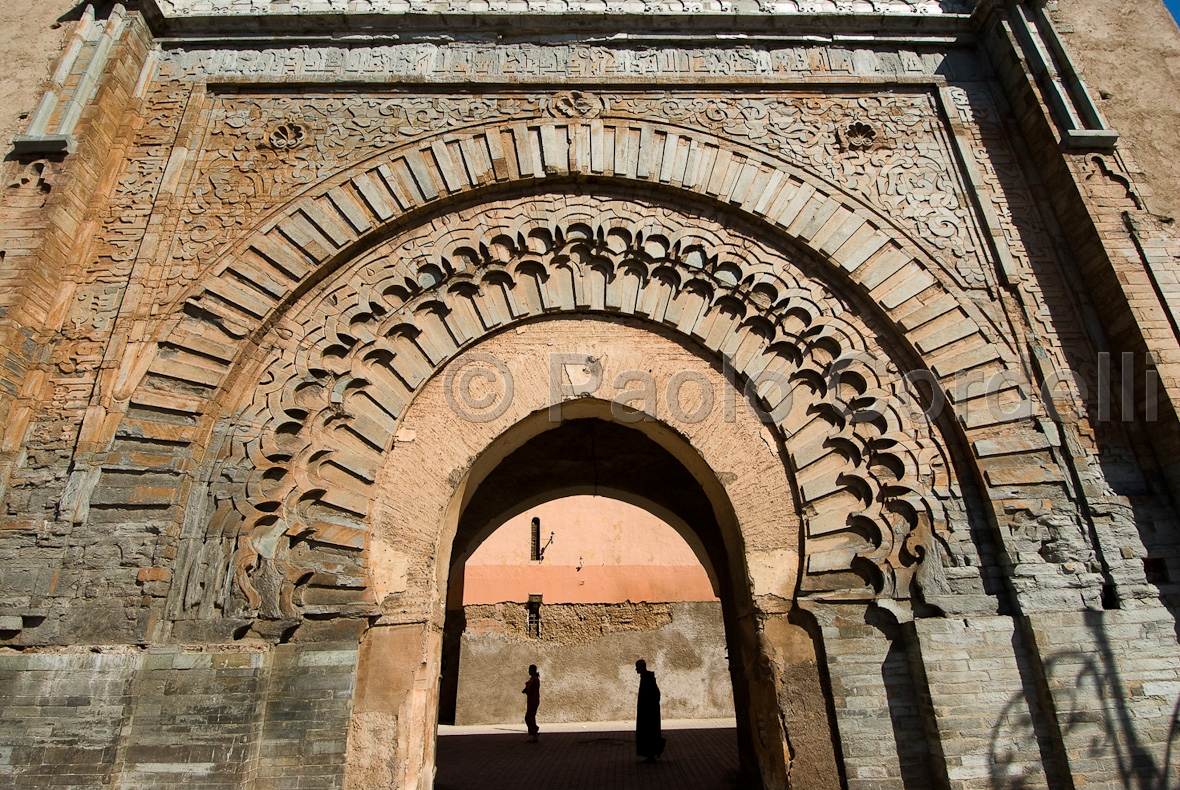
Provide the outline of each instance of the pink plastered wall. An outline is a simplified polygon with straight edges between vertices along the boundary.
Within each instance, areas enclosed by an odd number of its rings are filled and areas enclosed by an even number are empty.
[[[709,578],[691,548],[673,527],[641,508],[616,500],[601,497],[575,496],[540,505],[504,523],[475,551],[466,564],[463,605],[527,601],[530,594],[542,594],[544,603],[593,603],[707,601],[716,600]],[[539,563],[530,560],[530,524],[533,517],[541,518],[541,545],[547,544],[551,532],[554,536]]]

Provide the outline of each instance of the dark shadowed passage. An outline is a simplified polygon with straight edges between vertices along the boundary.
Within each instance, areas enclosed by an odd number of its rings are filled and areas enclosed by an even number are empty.
[[[735,790],[740,787],[736,729],[732,728],[666,730],[667,746],[658,762],[646,763],[635,758],[634,732],[620,731],[596,732],[555,732],[543,734],[539,743],[530,743],[523,733],[439,735],[437,751],[435,790],[645,790]]]

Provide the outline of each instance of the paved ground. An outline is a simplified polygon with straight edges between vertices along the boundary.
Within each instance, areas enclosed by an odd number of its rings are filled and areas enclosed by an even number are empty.
[[[700,728],[702,723],[694,723],[691,729],[674,728],[689,723],[668,722],[663,731],[667,742],[665,753],[656,763],[645,763],[635,756],[634,733],[614,723],[543,726],[539,743],[528,743],[523,727],[441,728],[438,740],[436,790],[666,790],[735,790],[739,788],[736,732],[730,721],[721,727]]]

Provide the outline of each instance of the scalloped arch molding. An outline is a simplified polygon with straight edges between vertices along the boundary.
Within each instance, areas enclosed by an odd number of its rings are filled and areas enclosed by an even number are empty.
[[[888,327],[886,344],[902,343],[936,383],[966,438],[993,509],[1006,498],[1019,498],[1019,487],[1061,478],[1055,463],[1040,466],[1044,479],[1005,480],[1006,467],[1027,469],[1027,457],[983,436],[1001,422],[1028,447],[1047,446],[1031,417],[1038,407],[1011,348],[942,272],[935,257],[857,199],[775,158],[702,133],[666,125],[597,119],[543,120],[449,132],[384,154],[316,186],[272,215],[205,274],[184,302],[183,314],[138,366],[143,378],[127,389],[126,411],[116,433],[189,444],[207,470],[226,449],[216,445],[237,430],[213,431],[237,391],[257,386],[246,373],[271,344],[269,333],[293,331],[285,322],[292,305],[392,234],[479,198],[491,200],[508,187],[541,191],[573,182],[592,190],[594,180],[630,186],[669,205],[680,193],[773,230],[822,264],[812,268],[837,288],[852,286],[876,313],[868,322]],[[398,374],[409,389],[480,333],[457,322],[451,299],[463,291],[452,279],[460,238],[467,239],[471,268],[487,263],[491,247],[473,237],[488,230],[476,221],[452,238],[438,231],[433,253],[415,257],[401,274],[423,291],[436,290],[441,310],[420,310],[413,321],[434,321],[435,332],[418,324],[398,336],[414,341],[426,367],[413,376]],[[948,519],[920,479],[921,452],[912,452],[890,472],[921,505],[910,505],[905,526],[880,526],[876,545],[824,549],[814,567],[836,571],[856,557],[870,557],[881,572],[877,594],[906,596],[912,569],[897,577],[906,534],[922,522],[927,553]],[[702,298],[696,324],[659,316],[728,359],[736,359],[724,345],[745,332],[771,342],[787,290],[777,290],[771,304],[743,279],[730,284],[715,270],[709,273],[714,303]],[[537,280],[534,302],[508,309],[507,321],[550,312],[596,309],[629,312],[608,299],[638,300],[645,283],[622,297],[603,285],[594,297],[587,268],[561,282]],[[312,531],[324,542],[355,550],[362,544],[363,492],[337,485],[333,516]],[[267,511],[229,505],[236,497],[220,493],[212,519],[248,517],[271,527],[289,513],[315,514],[304,494],[325,488],[308,481],[290,503],[270,496]],[[663,257],[680,279],[669,294],[691,280],[682,273],[694,248],[637,218],[625,231],[632,240],[662,238],[659,254],[645,249],[649,264]],[[887,392],[897,405],[907,398],[899,381],[904,360],[895,360],[891,373],[866,375],[858,397]],[[829,468],[824,495],[840,490],[866,506],[879,497],[880,482],[858,489]],[[863,323],[816,372],[842,354],[879,353],[880,345]],[[950,458],[937,433],[894,418],[881,431],[916,436],[944,458]],[[268,481],[291,478],[240,445],[235,452]],[[250,545],[234,560],[242,587],[257,568],[258,546]],[[732,336],[711,336],[703,327],[717,315],[735,316]],[[836,454],[868,469],[876,452],[865,447]],[[721,231],[695,246],[707,257],[730,242]],[[190,493],[186,526],[198,521],[200,491]],[[519,231],[503,232],[507,254],[527,253],[527,247],[511,250]],[[630,313],[652,318],[652,308],[628,301]],[[185,596],[176,592],[170,611],[183,617]],[[590,222],[591,236],[605,241],[610,229]],[[491,331],[498,323],[470,314],[482,331]],[[386,293],[357,295],[358,305],[390,296]],[[523,287],[518,269],[504,288]],[[960,386],[961,375],[969,371],[976,387]],[[579,238],[569,227],[559,231],[568,242]],[[397,411],[387,400],[383,410],[394,422]],[[453,348],[423,346],[446,338]],[[426,297],[406,291],[404,301]],[[656,266],[643,273],[653,283]],[[250,595],[253,607],[267,605]]]

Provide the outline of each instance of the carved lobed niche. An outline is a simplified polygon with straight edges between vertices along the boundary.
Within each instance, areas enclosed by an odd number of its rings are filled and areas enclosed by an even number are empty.
[[[780,437],[795,478],[806,533],[800,594],[844,599],[909,598],[918,588],[929,601],[948,591],[944,566],[977,564],[966,530],[943,506],[956,489],[946,450],[910,386],[871,328],[811,263],[774,248],[730,220],[690,207],[678,211],[635,197],[557,193],[522,197],[455,210],[387,239],[314,286],[272,324],[258,353],[257,374],[239,379],[212,493],[214,512],[201,550],[189,554],[177,617],[224,616],[291,622],[306,616],[366,616],[379,613],[366,558],[369,510],[379,466],[399,462],[395,442],[401,418],[420,389],[442,366],[489,336],[521,322],[579,314],[627,317],[660,326],[720,363]]]

